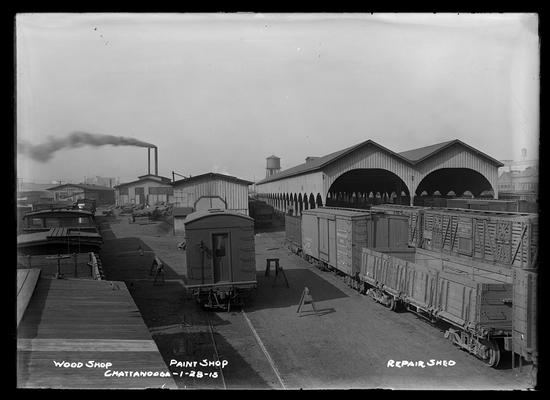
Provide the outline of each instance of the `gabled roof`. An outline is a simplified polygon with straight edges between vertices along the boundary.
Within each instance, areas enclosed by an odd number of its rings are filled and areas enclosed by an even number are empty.
[[[399,154],[411,161],[416,162],[420,160],[424,159],[434,153],[439,151],[449,145],[455,142],[454,139],[453,141],[449,141],[419,148],[401,152]]]
[[[398,153],[409,160],[414,164],[416,164],[445,149],[455,144],[459,144],[476,153],[482,157],[487,159],[496,166],[501,167],[505,165],[503,163],[491,157],[477,149],[457,139],[452,140],[432,145],[410,150],[404,152]]]
[[[256,183],[261,184],[318,170],[359,149],[368,145],[374,146],[391,155],[411,165],[417,164],[447,148],[457,143],[487,159],[493,164],[498,167],[504,166],[501,162],[472,147],[457,139],[441,143],[397,153],[392,151],[369,139],[361,143],[310,161],[282,171]]]
[[[407,159],[369,139],[369,140],[322,157],[317,158],[292,168],[287,169],[280,172],[258,182],[256,184],[260,184],[281,179],[290,176],[298,175],[320,169],[325,166],[364,146],[372,145],[398,158],[408,161]]]
[[[112,188],[98,185],[88,184],[77,184],[67,183],[69,184],[64,184],[56,186],[46,189],[47,190],[59,190],[66,187],[76,187],[80,188],[84,190],[107,191],[111,191],[114,189]]]
[[[232,176],[218,173],[214,173],[210,172],[211,173],[207,173],[191,177],[178,180],[172,183],[173,186],[176,186],[190,183],[207,178],[210,179],[221,179],[235,182],[244,184],[248,186],[254,183],[246,180],[245,180]]]
[[[145,175],[138,177],[139,179],[129,182],[122,183],[113,187],[116,189],[122,187],[127,186],[145,181],[153,181],[159,183],[165,184],[168,186],[170,186],[172,182],[169,178],[150,174],[146,175]]]

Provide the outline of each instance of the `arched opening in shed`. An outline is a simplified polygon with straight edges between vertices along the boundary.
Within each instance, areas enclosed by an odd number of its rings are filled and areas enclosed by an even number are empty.
[[[433,201],[443,201],[448,198],[451,191],[462,197],[464,192],[469,191],[473,197],[479,197],[483,191],[493,190],[490,182],[480,173],[472,169],[466,168],[442,168],[434,171],[427,175],[418,185],[415,192],[415,198],[414,205],[421,205],[430,206],[432,205],[439,206],[439,204],[432,204]],[[433,195],[421,196],[424,191],[428,193],[433,193]],[[445,192],[445,195],[435,195],[436,192],[441,194]]]
[[[471,193],[472,197],[478,197],[485,191],[493,190],[490,182],[480,173],[472,169],[466,168],[442,168],[429,173],[418,185],[416,189],[414,204],[421,206],[443,206],[444,199],[455,197],[453,194],[457,194],[461,197],[464,197],[463,193],[467,191]],[[421,192],[433,193],[432,195],[422,196]]]
[[[332,206],[358,208],[363,208],[367,209],[376,204],[391,203],[409,205],[409,192],[405,182],[395,174],[387,170],[381,169],[354,169],[343,174],[335,180],[329,189],[326,199],[326,206]],[[400,194],[392,198],[386,194],[393,192]],[[342,193],[342,197],[337,196],[338,193]],[[405,196],[401,195],[405,192]]]

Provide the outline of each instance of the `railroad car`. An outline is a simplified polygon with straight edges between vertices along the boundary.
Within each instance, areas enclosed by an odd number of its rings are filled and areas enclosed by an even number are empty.
[[[266,203],[262,201],[254,199],[249,199],[249,212],[254,221],[256,226],[264,226],[271,225],[273,222],[275,211],[273,207]]]
[[[49,254],[81,252],[98,252],[103,244],[103,238],[96,224],[94,216],[91,212],[83,210],[65,209],[31,211],[24,215],[21,232],[17,237],[17,243],[18,251],[25,254]]]
[[[255,258],[254,227],[254,220],[246,215],[227,210],[211,209],[193,212],[185,218],[186,258],[187,273],[185,279],[186,289],[195,296],[198,302],[206,307],[212,308],[217,307],[229,309],[233,305],[241,305],[257,286]]]
[[[98,253],[92,252],[82,252],[78,253],[45,253],[29,255],[22,254],[18,254],[17,259],[17,269],[28,269],[37,268],[41,270],[41,276],[69,279],[75,278],[80,279],[84,279],[101,280],[105,279],[101,258]]]
[[[52,228],[56,228],[60,227],[64,228],[77,229],[84,232],[97,232],[98,230],[94,215],[90,211],[74,209],[49,209],[27,212],[23,217],[23,232],[28,233],[48,231]]]
[[[319,207],[319,208],[303,211],[301,219],[302,231],[302,250],[305,257],[318,263],[327,268],[333,268],[348,276],[353,277],[359,272],[357,268],[360,264],[362,247],[376,248],[383,252],[404,251],[408,248],[407,241],[408,218],[398,215],[391,215],[358,209],[350,209],[330,207]]]
[[[513,269],[514,276],[513,283],[514,287],[513,300],[513,316],[512,337],[505,342],[505,349],[518,354],[526,360],[532,362],[536,369],[538,362],[537,327],[537,294],[538,274],[536,270],[528,270],[517,268]]]
[[[443,271],[436,268],[407,261],[365,247],[362,251],[362,260],[360,278],[364,286],[363,291],[392,310],[396,310],[400,304],[433,322],[441,321],[450,325],[444,335],[454,344],[470,352],[492,366],[498,365],[504,338],[512,337],[512,310],[511,305],[513,290],[513,284],[499,283],[487,278],[472,279],[466,275]]]
[[[420,245],[422,238],[422,218],[424,210],[429,209],[428,207],[414,206],[391,204],[384,204],[371,207],[371,211],[377,211],[392,215],[403,215],[409,217],[408,228],[408,246],[416,247]]]
[[[509,200],[501,200],[479,199],[468,199],[459,198],[455,199],[447,199],[445,208],[461,208],[475,210],[500,211],[503,212],[519,212],[519,204],[517,201]]]
[[[296,216],[286,230],[287,238],[292,250],[317,266],[329,266],[345,278],[347,284],[393,310],[401,306],[433,322],[442,322],[448,325],[446,336],[452,343],[470,352],[492,366],[497,366],[503,350],[511,351],[537,366],[536,305],[538,220],[536,215],[519,213],[390,205],[373,206],[370,211],[326,207],[304,211],[298,229]],[[375,244],[392,236],[389,230],[368,228],[380,213],[389,216],[400,216],[405,219],[407,243],[411,247],[377,248]],[[301,227],[302,243],[294,239]],[[359,264],[354,252],[360,246]],[[340,217],[342,230],[338,232],[337,221]]]
[[[285,215],[285,237],[290,250],[296,254],[301,253],[302,249],[302,240],[301,221],[301,217],[297,216],[289,215]]]
[[[457,259],[465,259],[484,264],[500,265],[508,267],[533,268],[537,264],[538,232],[538,218],[536,214],[457,209],[430,209],[424,211],[422,215],[422,239],[419,248],[448,255]]]

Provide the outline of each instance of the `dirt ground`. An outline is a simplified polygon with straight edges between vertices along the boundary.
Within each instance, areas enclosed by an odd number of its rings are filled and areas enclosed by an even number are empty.
[[[341,278],[328,271],[321,271],[289,251],[284,244],[284,233],[279,226],[259,230],[255,236],[258,289],[244,308],[223,312],[203,311],[186,292],[182,282],[185,272],[185,252],[176,248],[182,237],[173,236],[171,226],[165,222],[145,223],[130,223],[127,216],[100,218],[105,241],[101,254],[107,279],[125,281],[179,388],[312,389],[333,388],[344,389],[491,389],[503,390],[532,388],[529,365],[512,371],[508,353],[502,367],[491,369],[481,361],[453,346],[444,338],[441,330],[409,312],[395,313],[348,287]],[[288,288],[281,276],[264,275],[267,258],[279,258],[289,283]],[[166,266],[165,283],[155,284],[149,272],[155,254]],[[311,305],[306,305],[302,314],[296,312],[304,286],[309,288],[317,310],[313,313]],[[423,361],[425,366],[390,367],[392,361]],[[227,365],[200,366],[203,360],[225,360]],[[427,365],[431,360],[442,360],[455,365]],[[194,367],[181,363],[198,362]]]

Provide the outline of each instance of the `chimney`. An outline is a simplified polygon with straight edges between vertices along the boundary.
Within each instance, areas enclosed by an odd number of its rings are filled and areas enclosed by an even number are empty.
[[[320,157],[316,156],[308,156],[308,158],[307,156],[305,160],[307,164],[308,163]]]
[[[154,148],[155,158],[155,176],[158,176],[158,148],[156,147]]]
[[[151,173],[151,166],[150,168],[151,159],[150,161],[151,155],[151,151],[150,153],[151,148],[149,146],[148,149],[148,175],[152,174]]]

